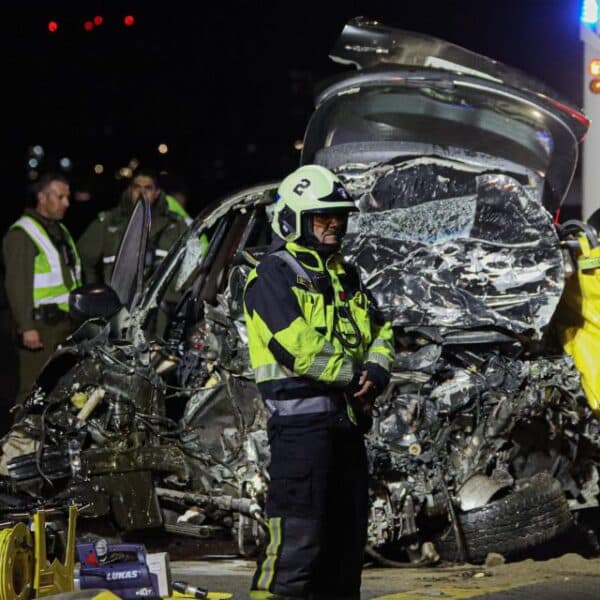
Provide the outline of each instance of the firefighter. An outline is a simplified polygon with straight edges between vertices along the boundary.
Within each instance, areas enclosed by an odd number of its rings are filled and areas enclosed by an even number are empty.
[[[41,177],[35,187],[35,208],[27,208],[22,216],[10,227],[3,240],[3,255],[6,273],[5,286],[11,311],[17,330],[19,346],[19,387],[16,404],[21,404],[31,389],[42,368],[55,349],[71,331],[71,324],[68,313],[68,295],[71,290],[81,285],[81,265],[75,244],[68,230],[61,222],[69,205],[70,191],[68,182],[62,175],[50,173]]]
[[[85,230],[77,244],[81,257],[84,281],[88,283],[99,281],[109,283],[120,242],[135,204],[143,192],[152,207],[152,217],[147,249],[145,275],[147,276],[165,256],[170,248],[185,230],[187,226],[183,216],[170,210],[164,192],[160,189],[157,177],[151,170],[139,170],[125,191],[119,204],[109,211],[100,212],[95,220]]]
[[[253,579],[251,598],[305,597],[318,598],[359,598],[360,584],[368,516],[368,476],[363,434],[370,426],[370,410],[373,400],[387,386],[393,354],[393,332],[362,285],[357,270],[343,261],[339,248],[346,229],[348,214],[357,209],[338,178],[322,166],[305,165],[286,177],[279,186],[271,227],[281,243],[274,245],[248,277],[245,290],[244,305],[252,367],[268,413],[268,434],[271,452],[269,492],[266,507],[270,533]]]

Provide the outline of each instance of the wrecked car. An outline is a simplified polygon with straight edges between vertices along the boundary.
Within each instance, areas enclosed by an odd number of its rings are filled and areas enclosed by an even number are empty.
[[[376,402],[373,427],[367,438],[371,477],[368,551],[374,559],[424,564],[444,559],[482,561],[490,550],[512,556],[555,538],[572,526],[575,513],[598,506],[599,429],[587,405],[574,364],[552,338],[552,325],[565,285],[565,257],[553,218],[567,194],[588,122],[578,109],[524,74],[466,50],[428,36],[392,29],[366,19],[354,19],[344,29],[331,54],[334,61],[359,67],[322,84],[306,131],[301,163],[320,163],[339,174],[361,211],[350,217],[344,252],[394,325],[397,352],[390,385]],[[50,361],[3,447],[13,488],[54,503],[75,499],[82,507],[80,520],[108,518],[119,532],[157,527],[186,535],[237,540],[240,552],[250,555],[263,539],[265,494],[268,490],[266,416],[250,369],[242,306],[244,280],[271,243],[270,217],[277,181],[234,193],[201,213],[148,281],[142,282],[140,265],[149,215],[143,202],[137,206],[119,252],[110,287],[83,288],[72,295],[71,304],[85,322]],[[199,239],[204,234],[210,240],[206,253]]]

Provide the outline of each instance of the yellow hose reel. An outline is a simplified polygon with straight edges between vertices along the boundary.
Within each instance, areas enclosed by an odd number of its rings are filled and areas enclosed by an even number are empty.
[[[34,553],[31,534],[24,523],[18,523],[12,528],[0,530],[0,600],[28,600],[32,597],[33,583]]]
[[[51,562],[47,559],[46,548],[45,511],[41,510],[35,513],[32,519],[34,534],[32,535],[26,523],[20,522],[11,527],[0,530],[0,600],[26,600],[74,591],[73,575],[75,552],[75,537],[77,508],[70,505],[67,538],[64,560],[60,561],[56,558]]]

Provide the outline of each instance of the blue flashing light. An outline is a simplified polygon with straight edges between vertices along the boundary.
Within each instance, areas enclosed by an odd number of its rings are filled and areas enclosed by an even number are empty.
[[[589,25],[594,25],[598,23],[599,19],[599,9],[597,0],[583,0],[582,7],[581,20],[584,24]]]

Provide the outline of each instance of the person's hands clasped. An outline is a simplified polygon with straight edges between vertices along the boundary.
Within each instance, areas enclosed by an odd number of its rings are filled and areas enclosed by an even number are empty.
[[[369,412],[376,398],[385,388],[389,382],[389,374],[381,367],[377,364],[368,362],[361,372],[355,376],[349,387],[348,392],[352,399],[355,407],[364,412]]]

